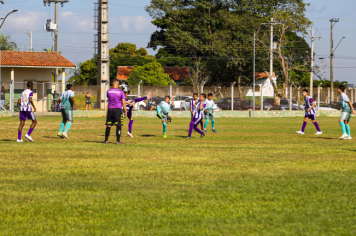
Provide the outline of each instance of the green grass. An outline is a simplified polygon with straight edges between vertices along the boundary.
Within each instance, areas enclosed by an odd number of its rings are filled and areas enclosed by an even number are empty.
[[[75,104],[78,106],[78,110],[85,110],[86,108],[86,100],[85,95],[76,95],[75,98]],[[94,104],[94,103],[97,99],[97,95],[93,95],[93,98],[91,100],[91,104],[92,110],[98,110],[93,108]]]
[[[218,134],[208,133],[204,139],[199,139],[197,133],[193,133],[193,139],[186,139],[189,120],[173,118],[173,123],[168,126],[167,139],[162,138],[160,120],[151,118],[135,118],[133,140],[123,136],[124,146],[99,144],[104,138],[104,118],[76,118],[69,135],[69,141],[56,138],[61,118],[49,118],[38,118],[38,126],[32,136],[36,142],[19,144],[15,142],[17,135],[18,118],[2,118],[0,129],[0,235],[7,235],[354,235],[356,231],[356,149],[354,140],[337,140],[341,134],[337,118],[323,118],[317,119],[325,135],[314,136],[315,128],[310,122],[304,136],[295,135],[302,125],[302,118],[228,119],[216,119]],[[351,121],[351,127],[355,133],[356,128]],[[114,131],[109,141],[114,142]],[[124,134],[128,130],[125,121]],[[30,126],[28,121],[25,131]]]

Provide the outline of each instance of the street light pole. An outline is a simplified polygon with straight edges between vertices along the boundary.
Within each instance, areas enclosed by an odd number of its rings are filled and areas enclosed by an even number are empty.
[[[2,39],[1,30],[4,23],[6,19],[9,15],[18,11],[19,10],[15,9],[13,10],[4,17],[6,18],[1,18],[0,21],[1,19],[3,20],[0,26],[0,84],[1,90],[2,88],[1,73],[1,57],[2,51],[1,53],[2,49],[1,51],[2,44],[1,43],[2,43]],[[1,108],[0,110],[0,119],[1,117]],[[3,1],[0,1],[3,5],[4,4]],[[10,109],[12,109],[11,107]]]

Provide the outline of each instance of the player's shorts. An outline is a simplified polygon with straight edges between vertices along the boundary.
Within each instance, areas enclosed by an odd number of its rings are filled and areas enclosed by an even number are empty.
[[[127,118],[131,120],[132,116],[132,109],[127,108]]]
[[[73,121],[73,110],[71,109],[61,109],[61,112],[63,120],[66,120]]]
[[[91,101],[87,101],[86,104],[87,105],[91,105]]]
[[[308,112],[305,113],[305,118],[308,118],[312,120],[312,121],[316,120],[316,114],[308,114]]]
[[[107,116],[106,125],[111,126],[123,126],[123,113],[122,109],[108,109]]]
[[[160,118],[162,122],[163,122],[167,123],[168,119],[168,115],[163,115],[161,114],[162,117]]]
[[[21,121],[32,120],[36,120],[36,118],[33,112],[31,111],[20,111],[20,119]]]
[[[197,125],[202,121],[203,117],[197,117],[199,118],[195,118],[191,121],[195,124],[193,125]]]
[[[347,107],[348,108],[342,108],[342,111],[340,117],[341,120],[347,121],[349,122],[351,118],[351,108]]]
[[[204,114],[206,120],[207,119],[214,120],[214,118],[213,113],[209,113],[211,112],[207,113]]]

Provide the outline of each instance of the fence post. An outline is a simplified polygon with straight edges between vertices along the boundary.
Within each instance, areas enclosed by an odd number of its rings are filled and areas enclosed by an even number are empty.
[[[328,91],[327,103],[331,103],[330,94],[330,88],[329,86]]]
[[[298,104],[298,108],[299,107],[301,95],[300,94],[301,86],[299,86],[298,89],[298,100],[297,98],[298,102],[297,100]]]
[[[203,81],[203,83],[201,85],[201,93],[203,93],[205,83],[207,82]]]
[[[260,105],[262,112],[263,110],[263,87],[264,83],[260,85]]]
[[[44,93],[45,95],[44,89],[45,91],[44,87],[45,89],[44,83],[43,81],[42,85],[43,89],[43,93],[42,106],[42,116],[44,116],[44,106],[45,98]]]
[[[318,87],[318,112],[320,109],[320,95],[321,87],[322,83],[320,83]]]
[[[233,111],[234,106],[233,101],[234,103],[234,86],[236,83],[237,82],[233,82],[231,88],[231,110]]]
[[[290,109],[288,110],[292,111],[292,91],[294,83],[294,81],[290,86],[290,96],[289,107]]]
[[[170,85],[170,98],[172,98],[172,92],[173,94],[172,89],[172,88],[174,81],[172,81]]]
[[[140,95],[141,83],[144,81],[141,80],[138,85],[138,97],[140,97]],[[139,104],[137,104],[137,109],[139,112],[140,107],[139,109]]]
[[[104,108],[106,112],[107,110],[107,86],[110,80],[109,80],[105,82],[105,102],[104,103],[105,105],[104,106],[106,107]],[[97,106],[98,108],[98,103]]]
[[[351,95],[351,102],[354,103],[354,95],[353,97],[354,93],[353,95],[353,89],[352,88],[350,89]]]

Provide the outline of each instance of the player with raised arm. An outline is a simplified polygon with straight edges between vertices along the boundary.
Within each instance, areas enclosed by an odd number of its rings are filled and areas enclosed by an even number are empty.
[[[174,109],[174,95],[172,95],[172,99],[168,95],[165,97],[165,101],[162,101],[158,106],[150,108],[152,109],[150,110],[156,109],[157,111],[157,117],[161,119],[162,120],[163,128],[163,136],[164,138],[168,137],[166,135],[167,121],[168,115],[170,110]],[[172,103],[173,104],[170,104],[170,100],[172,100]]]
[[[196,108],[193,115],[193,119],[190,123],[190,127],[188,136],[187,137],[187,138],[191,138],[192,133],[193,129],[199,133],[200,134],[201,134],[200,138],[202,138],[206,135],[197,127],[199,123],[200,123],[204,116],[204,111],[206,107],[205,98],[206,100],[206,93],[205,95],[204,93],[200,95],[200,100],[196,106]]]
[[[351,114],[355,114],[355,111],[353,106],[350,100],[346,94],[345,92],[344,94],[345,89],[346,89],[344,85],[339,85],[337,90],[340,95],[340,100],[342,111],[339,120],[340,125],[343,133],[340,139],[352,139],[351,134],[349,123],[351,118]]]
[[[68,139],[68,132],[70,129],[73,122],[73,107],[75,104],[74,98],[75,94],[74,93],[74,89],[72,84],[67,84],[66,88],[68,89],[60,96],[59,100],[61,103],[61,109],[62,119],[63,119],[61,124],[60,127],[58,135],[60,138],[64,138]]]
[[[198,96],[198,94],[196,93],[193,94],[193,99],[190,103],[191,120],[192,122],[193,118],[193,115],[197,105],[199,101]],[[204,128],[202,119],[200,123],[201,125],[201,129],[203,130]]]
[[[133,122],[134,122],[132,111],[134,106],[137,102],[145,101],[146,100],[150,100],[151,98],[151,91],[147,96],[147,97],[138,98],[130,101],[127,98],[130,93],[130,92],[126,86],[124,89],[123,87],[123,91],[125,94],[125,103],[127,110],[127,116],[130,121],[129,122],[128,127],[128,131],[127,135],[131,138],[133,138],[132,131]]]
[[[108,144],[108,140],[110,135],[111,128],[112,126],[116,126],[117,127],[116,132],[116,144],[125,144],[120,141],[121,135],[121,128],[123,125],[123,121],[127,116],[127,109],[125,103],[125,99],[126,99],[125,95],[123,91],[119,89],[119,80],[114,78],[113,83],[113,88],[108,90],[106,95],[108,99],[108,108],[106,124],[105,139],[102,143],[104,144]],[[124,109],[124,116],[123,118],[123,110],[121,109]]]
[[[215,104],[215,102],[213,100],[213,94],[211,93],[208,94],[208,99],[205,101],[206,105],[206,107],[204,111],[205,118],[206,120],[204,126],[204,133],[207,133],[206,128],[209,122],[210,119],[212,123],[212,132],[217,133],[217,131],[215,129],[215,124],[214,115],[213,117],[214,112],[213,108]]]
[[[32,120],[32,123],[30,128],[28,132],[25,136],[30,142],[34,142],[34,141],[31,136],[31,134],[36,126],[37,122],[36,118],[33,112],[36,112],[36,108],[33,102],[33,82],[28,80],[27,85],[27,89],[23,91],[18,101],[18,104],[21,104],[20,111],[20,124],[18,130],[18,137],[17,142],[23,142],[22,137],[22,131],[26,120]],[[32,109],[33,106],[33,111]]]
[[[305,115],[303,125],[301,130],[296,132],[299,134],[304,135],[304,132],[309,118],[311,119],[317,130],[316,136],[317,135],[321,135],[322,133],[316,120],[316,113],[315,106],[316,104],[314,100],[313,102],[313,98],[308,95],[308,90],[306,89],[305,88],[302,92],[304,97],[305,107]]]

